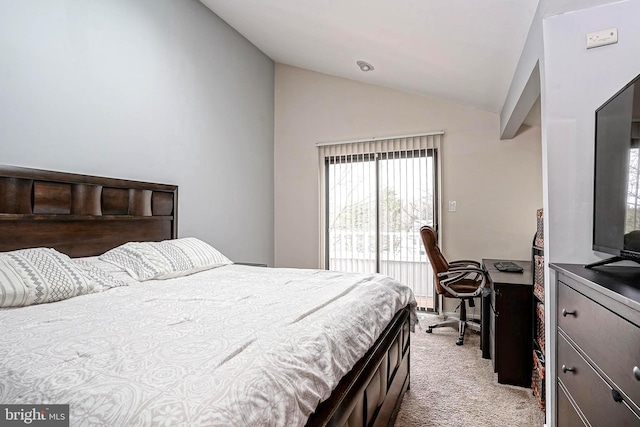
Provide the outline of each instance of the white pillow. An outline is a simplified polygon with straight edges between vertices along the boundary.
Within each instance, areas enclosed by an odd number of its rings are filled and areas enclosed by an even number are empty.
[[[126,286],[130,285],[125,280],[121,280],[117,278],[109,272],[99,267],[96,262],[92,262],[85,258],[86,259],[73,259],[72,261],[77,268],[79,269],[94,282],[94,292],[101,292],[115,287]],[[125,277],[130,281],[134,283],[137,283],[127,275],[124,271],[120,270]],[[115,267],[111,264],[105,262],[97,261],[102,264],[106,264]]]
[[[121,282],[128,286],[137,284],[140,282],[132,278],[130,274],[120,267],[112,263],[100,260],[98,256],[93,256],[89,257],[73,258],[74,263],[84,265],[88,264],[104,272],[104,274],[110,276],[114,280]]]
[[[0,307],[19,307],[29,305],[34,298],[35,293],[31,289],[27,287],[25,283],[17,272],[13,267],[9,259],[5,257],[0,257]]]
[[[0,299],[5,301],[2,307],[31,305],[58,301],[93,292],[95,283],[72,264],[71,260],[68,256],[50,248],[33,248],[8,252],[0,253],[0,260],[2,260],[3,272],[0,276],[2,292]]]
[[[233,264],[228,258],[207,243],[195,238],[180,238],[182,239],[167,240],[159,242],[130,242],[113,249],[100,256],[100,260],[107,261],[119,266],[124,269],[134,278],[141,281],[153,279],[165,279],[184,276],[205,270],[226,265]]]
[[[99,256],[99,260],[106,261],[122,268],[135,279],[140,281],[149,280],[163,273],[154,263],[150,261],[142,250],[140,245],[144,245],[144,243],[134,242],[129,242],[110,250]]]

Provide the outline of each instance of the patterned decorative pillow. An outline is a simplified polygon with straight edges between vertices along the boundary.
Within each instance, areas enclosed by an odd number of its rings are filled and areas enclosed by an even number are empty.
[[[135,280],[143,281],[152,279],[163,273],[154,263],[149,260],[145,254],[141,251],[139,246],[143,243],[133,242],[129,242],[110,250],[99,256],[100,260],[109,262],[120,267],[129,273]]]
[[[33,301],[35,294],[32,289],[28,288],[21,277],[13,267],[9,259],[5,257],[0,257],[0,307],[20,307],[28,305]]]
[[[207,243],[196,238],[191,237],[164,241],[151,246],[158,256],[153,258],[158,260],[158,265],[166,272],[155,278],[160,279],[164,279],[184,276],[205,270],[232,264],[234,263],[220,252]]]
[[[18,296],[21,292],[16,283],[8,280],[6,284],[13,283],[15,291],[12,304],[31,305],[58,301],[94,292],[94,284],[92,280],[84,275],[80,270],[75,267],[68,256],[50,248],[33,248],[9,252],[1,253],[0,257],[5,265],[9,265],[20,279],[28,291],[28,296],[22,298]]]
[[[126,286],[129,284],[124,282],[126,281],[116,279],[106,271],[100,268],[93,263],[80,259],[74,259],[73,262],[76,267],[81,270],[87,276],[93,280],[94,284],[94,292],[101,292],[115,287]]]
[[[99,259],[113,263],[124,269],[133,277],[141,281],[153,279],[166,279],[184,276],[205,270],[226,265],[233,264],[227,257],[208,244],[196,238],[180,238],[182,239],[167,240],[159,242],[129,242],[101,255]]]

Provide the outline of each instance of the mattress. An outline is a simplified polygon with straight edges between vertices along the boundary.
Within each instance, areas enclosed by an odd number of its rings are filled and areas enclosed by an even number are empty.
[[[0,344],[0,403],[70,404],[70,421],[73,426],[103,425],[108,426],[150,425],[193,426],[302,426],[319,403],[327,398],[340,380],[366,352],[398,311],[408,305],[412,307],[412,327],[415,322],[415,300],[409,288],[383,275],[343,273],[320,270],[274,269],[237,265],[229,265],[179,278],[142,282],[128,281],[128,285],[52,303],[0,310],[2,337]]]

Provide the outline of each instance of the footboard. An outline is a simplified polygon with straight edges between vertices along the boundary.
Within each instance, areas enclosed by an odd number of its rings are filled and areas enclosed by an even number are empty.
[[[405,391],[409,388],[410,346],[410,309],[406,307],[398,313],[383,332],[377,342],[340,382],[330,397],[318,406],[315,413],[308,419],[307,426],[355,427],[392,426],[396,417]]]

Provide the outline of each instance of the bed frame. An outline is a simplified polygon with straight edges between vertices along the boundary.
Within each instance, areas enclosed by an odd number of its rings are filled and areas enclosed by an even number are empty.
[[[4,251],[34,247],[51,247],[73,257],[98,255],[127,241],[158,241],[177,237],[177,186],[82,175],[6,166],[0,166],[0,251]]]
[[[359,360],[351,371],[344,376],[329,398],[320,404],[307,422],[307,426],[356,427],[385,426],[393,426],[399,410],[404,394],[409,387],[410,325],[410,311],[408,306],[398,312],[371,349]]]
[[[0,166],[0,252],[35,247],[52,247],[72,257],[95,256],[128,241],[159,241],[177,237],[178,186],[6,166]],[[405,391],[409,388],[410,322],[409,307],[399,311],[370,350],[340,382],[328,399],[320,404],[307,422],[307,426],[365,427],[393,425]]]

